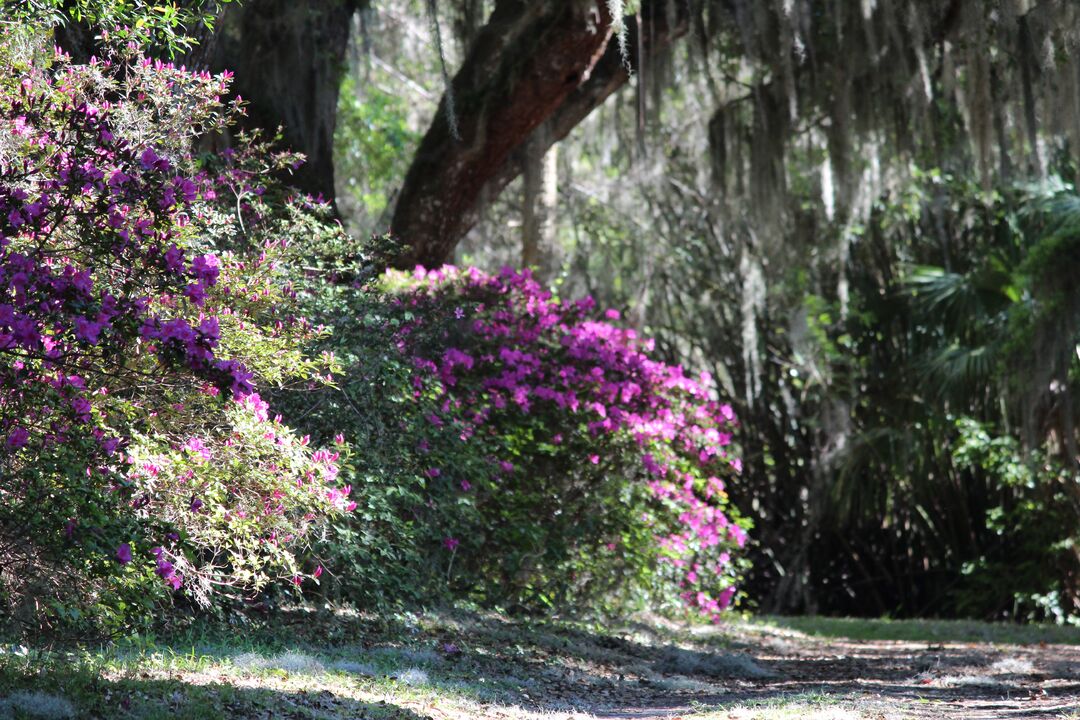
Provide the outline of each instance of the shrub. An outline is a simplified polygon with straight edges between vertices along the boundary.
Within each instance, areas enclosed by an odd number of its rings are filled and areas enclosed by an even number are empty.
[[[356,561],[357,548],[392,548],[402,563],[395,577],[366,577],[362,566],[345,582],[345,594],[371,593],[371,586],[389,580],[419,596],[462,595],[483,603],[534,610],[632,602],[647,597],[681,601],[713,617],[731,602],[741,563],[731,558],[744,543],[746,524],[728,508],[724,487],[740,469],[730,444],[735,421],[731,408],[709,398],[708,378],[690,379],[679,369],[648,358],[651,344],[615,324],[615,313],[597,320],[591,301],[556,302],[525,272],[506,271],[496,276],[446,266],[440,270],[389,274],[360,290],[338,291],[323,305],[337,307],[334,348],[349,369],[339,391],[305,399],[368,450],[358,467],[361,507],[354,519],[337,525],[328,553]],[[379,542],[363,506],[371,498],[394,541]]]
[[[998,618],[1004,615],[1028,622],[1048,621],[1076,624],[1080,603],[1077,591],[1080,563],[1076,550],[1077,510],[1069,489],[1075,477],[1041,449],[1024,452],[1018,440],[1008,435],[994,435],[993,426],[965,416],[955,420],[956,435],[951,455],[952,463],[972,474],[996,501],[986,511],[984,524],[997,541],[985,542],[978,557],[965,563],[962,569],[963,582],[955,584],[950,597],[960,613],[968,616]]]
[[[201,162],[188,152],[195,137],[224,128],[231,111],[220,103],[229,78],[192,73],[138,56],[134,49],[110,59],[76,66],[62,55],[20,54],[8,43],[0,51],[16,73],[0,82],[0,264],[0,439],[0,602],[26,622],[85,621],[88,616],[113,627],[140,618],[175,589],[208,606],[219,589],[252,590],[280,576],[301,583],[297,554],[313,522],[349,508],[348,489],[337,486],[337,451],[315,450],[269,413],[255,386],[326,380],[328,359],[306,359],[296,348],[315,339],[319,331],[298,316],[282,274],[291,249],[276,233],[289,216],[311,205],[296,198],[273,217],[265,213],[258,173],[286,161],[258,146]]]

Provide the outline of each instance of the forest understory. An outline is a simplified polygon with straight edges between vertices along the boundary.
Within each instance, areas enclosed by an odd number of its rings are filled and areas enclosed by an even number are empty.
[[[1080,718],[1080,63],[1080,3],[1067,0],[142,0],[0,0],[0,719],[683,719]]]

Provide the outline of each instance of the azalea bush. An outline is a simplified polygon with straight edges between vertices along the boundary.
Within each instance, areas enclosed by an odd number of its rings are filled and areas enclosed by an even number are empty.
[[[278,180],[301,160],[242,134],[216,150],[238,106],[223,102],[230,78],[190,72],[142,57],[135,46],[82,66],[27,41],[0,47],[13,72],[0,80],[0,278],[0,599],[6,615],[31,628],[67,623],[115,629],[157,617],[166,605],[213,608],[253,598],[270,588],[321,588],[327,597],[378,606],[453,597],[529,611],[661,601],[715,618],[735,601],[748,525],[727,502],[726,487],[741,471],[731,440],[737,421],[708,382],[651,358],[652,345],[586,301],[556,301],[526,273],[444,269],[383,274],[390,248],[370,243],[360,256],[322,203],[292,192]]]
[[[28,624],[86,620],[117,626],[140,618],[175,593],[209,607],[217,596],[252,592],[279,578],[298,585],[317,570],[299,561],[312,525],[354,506],[337,478],[341,447],[317,450],[271,414],[258,389],[331,382],[332,358],[307,358],[299,351],[322,332],[299,316],[283,274],[294,256],[284,229],[322,222],[310,199],[293,197],[268,179],[270,171],[296,161],[254,144],[210,158],[190,153],[199,137],[224,129],[233,109],[222,102],[229,78],[195,73],[140,57],[134,47],[110,59],[79,66],[24,39],[0,47],[9,73],[0,84],[0,365],[0,605]]]
[[[322,306],[337,308],[332,342],[347,370],[339,389],[293,397],[297,412],[330,424],[312,431],[326,435],[339,425],[366,454],[357,467],[361,506],[351,519],[336,524],[324,552],[354,570],[339,589],[346,597],[366,596],[383,584],[421,596],[467,597],[481,603],[533,611],[604,606],[621,609],[648,600],[691,609],[714,618],[734,601],[748,525],[727,502],[726,484],[736,480],[741,465],[731,445],[736,420],[730,407],[715,400],[709,377],[694,378],[649,356],[653,345],[620,325],[616,313],[599,314],[591,301],[556,301],[525,272],[486,273],[447,267],[432,271],[392,272],[357,289],[339,284]],[[393,556],[396,570],[390,574],[373,563]]]

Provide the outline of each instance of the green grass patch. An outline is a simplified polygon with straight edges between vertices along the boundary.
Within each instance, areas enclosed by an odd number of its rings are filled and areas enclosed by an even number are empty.
[[[856,720],[881,717],[880,700],[846,692],[796,692],[825,685],[790,686],[784,665],[760,654],[813,647],[822,639],[893,640],[927,643],[979,642],[993,644],[1080,643],[1080,631],[1071,628],[948,621],[902,621],[825,618],[750,617],[715,626],[683,626],[665,621],[629,623],[607,628],[575,622],[513,620],[497,614],[463,610],[371,617],[345,612],[310,612],[299,610],[275,614],[273,621],[240,628],[214,624],[157,637],[141,636],[110,644],[36,647],[0,643],[0,718],[59,720],[75,717],[145,720],[223,717],[257,720],[279,718],[417,720],[435,715],[452,718],[501,717],[510,720],[533,720],[572,710],[601,711],[605,702],[633,708],[662,692],[680,704],[743,688],[728,704],[703,706],[688,716],[704,720],[787,719]],[[1030,659],[1001,658],[989,668],[990,676],[1028,674],[1034,666]],[[907,702],[918,702],[916,691]]]
[[[859,702],[847,696],[822,693],[791,693],[766,699],[708,707],[700,707],[690,716],[696,720],[859,720],[872,717],[880,717],[880,710],[876,711],[866,703],[861,708]]]
[[[332,622],[307,624],[306,629],[293,632],[283,627],[253,627],[239,633],[235,628],[220,627],[184,632],[170,639],[143,637],[100,646],[36,648],[12,644],[0,646],[0,718],[60,720],[71,716],[145,720],[229,718],[321,718],[327,720],[361,717],[376,720],[418,720],[426,716],[416,710],[438,699],[441,705],[469,717],[477,703],[498,698],[498,684],[475,686],[431,648],[430,638],[420,638],[425,644],[400,642],[414,634],[397,628],[391,635],[370,627],[351,626],[351,633],[335,633]],[[312,641],[331,633],[339,642],[317,643]]]
[[[860,640],[885,640],[919,642],[931,644],[950,642],[975,642],[995,644],[1034,644],[1038,643],[1080,645],[1080,628],[1069,626],[1003,623],[991,623],[967,620],[906,620],[820,617],[788,617],[766,616],[749,621],[753,625],[791,629],[812,637]]]

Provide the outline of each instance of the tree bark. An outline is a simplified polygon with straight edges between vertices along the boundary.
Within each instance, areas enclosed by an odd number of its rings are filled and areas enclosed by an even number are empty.
[[[643,0],[641,11],[642,21],[641,44],[632,41],[628,46],[628,57],[624,59],[615,43],[609,43],[602,58],[595,65],[587,81],[570,94],[554,113],[522,143],[515,150],[485,186],[480,198],[494,198],[512,181],[524,172],[527,159],[526,147],[534,146],[544,150],[563,139],[593,111],[628,81],[630,77],[627,67],[638,68],[656,53],[660,52],[688,33],[690,26],[689,3],[679,0]],[[466,232],[477,220],[483,205],[478,201],[465,218]],[[631,27],[632,19],[626,18],[625,24]]]
[[[346,57],[353,13],[369,4],[367,0],[249,0],[228,7],[219,26],[211,65],[216,70],[228,69],[235,72],[233,90],[248,102],[247,126],[273,132],[281,126],[284,147],[303,153],[307,160],[288,181],[303,191],[333,200],[334,194],[333,142],[340,84],[346,68]]]
[[[606,1],[558,0],[500,0],[453,82],[462,139],[459,143],[450,139],[444,104],[423,139],[398,198],[391,229],[410,249],[398,262],[403,268],[416,263],[433,266],[447,262],[460,238],[475,224],[484,199],[494,197],[524,170],[527,143],[535,136],[543,152],[564,137],[630,77],[615,42],[610,42],[611,24]],[[635,65],[639,52],[652,53],[689,30],[687,4],[678,0],[644,0],[641,13],[650,30],[642,34],[644,47],[629,43],[630,64]]]
[[[511,155],[539,125],[552,115],[572,92],[588,79],[611,36],[611,18],[602,0],[499,0],[452,83],[460,140],[452,139],[445,97],[419,148],[405,178],[390,229],[411,248],[399,261],[403,266],[419,263],[437,266],[449,258],[458,241],[471,225],[472,212],[487,182],[494,176]]]
[[[558,265],[556,241],[558,190],[558,144],[549,145],[542,133],[535,133],[528,142],[527,159],[523,176],[522,239],[522,266],[534,269],[534,275],[543,285],[549,283]]]

